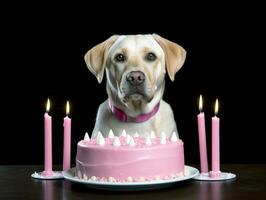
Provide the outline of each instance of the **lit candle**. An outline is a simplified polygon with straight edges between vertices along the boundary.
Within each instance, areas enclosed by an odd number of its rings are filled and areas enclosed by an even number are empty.
[[[212,117],[212,170],[210,173],[212,178],[213,177],[218,177],[220,173],[220,156],[219,134],[219,126],[220,120],[217,116],[218,110],[218,99],[216,99],[215,106],[215,115],[216,116]]]
[[[70,109],[69,103],[67,100],[66,109],[66,117],[64,119],[64,125],[63,123],[64,129],[64,137],[63,154],[63,171],[70,169],[71,165],[71,120],[68,116]]]
[[[200,94],[199,103],[199,110],[200,112],[197,117],[198,127],[199,145],[200,155],[200,159],[201,173],[208,173],[208,163],[207,152],[206,139],[205,122],[205,116],[203,110],[202,112],[203,106],[202,94],[201,96]]]
[[[44,154],[45,152],[44,159],[44,168],[43,175],[46,176],[51,176],[53,175],[52,166],[52,118],[48,113],[50,109],[50,102],[49,98],[48,98],[46,106],[46,112],[44,116],[44,138],[45,144],[44,142],[45,149]]]

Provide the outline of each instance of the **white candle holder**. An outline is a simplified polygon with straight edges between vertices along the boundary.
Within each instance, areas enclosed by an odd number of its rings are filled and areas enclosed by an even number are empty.
[[[62,175],[62,171],[52,171],[52,173],[48,175],[46,175],[45,176],[44,171],[42,172],[34,172],[31,176],[32,178],[46,180],[53,180],[58,179],[62,179],[65,177]]]
[[[209,181],[218,181],[234,179],[236,178],[236,175],[232,173],[224,172],[215,172],[211,171],[207,173],[201,173],[197,176],[193,178],[194,180]]]

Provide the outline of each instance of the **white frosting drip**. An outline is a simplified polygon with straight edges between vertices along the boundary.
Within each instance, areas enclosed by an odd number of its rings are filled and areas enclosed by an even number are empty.
[[[126,143],[129,144],[132,137],[128,134],[127,133],[126,139]]]
[[[84,138],[85,141],[90,141],[90,138],[87,132],[86,131]]]
[[[162,144],[166,144],[166,136],[165,132],[163,132],[161,133],[160,142]]]
[[[135,142],[132,136],[129,143],[129,146],[134,147],[135,146]]]
[[[177,142],[178,138],[177,137],[176,132],[173,132],[171,138],[172,143],[173,142]]]
[[[114,134],[111,128],[108,135],[108,138],[114,138]]]
[[[155,139],[156,135],[155,135],[154,131],[151,131],[150,137],[151,139]]]
[[[135,137],[139,137],[139,134],[137,132],[132,136]]]
[[[121,146],[121,144],[119,138],[116,136],[114,137],[113,146]]]
[[[121,136],[126,137],[127,135],[126,131],[125,130],[124,128],[121,134]]]
[[[98,140],[99,137],[103,135],[102,134],[99,130],[96,136],[96,140]]]
[[[145,144],[148,146],[152,145],[151,139],[148,135],[145,139]]]
[[[104,146],[105,144],[105,140],[103,136],[100,131],[99,131],[97,136],[96,143],[101,146]]]

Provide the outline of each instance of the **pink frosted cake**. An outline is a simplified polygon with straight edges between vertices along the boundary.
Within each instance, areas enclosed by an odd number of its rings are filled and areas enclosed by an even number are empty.
[[[184,176],[184,159],[183,142],[177,138],[174,132],[171,138],[167,139],[163,133],[161,137],[150,136],[148,137],[143,137],[136,135],[132,137],[128,135],[124,134],[118,137],[114,136],[113,133],[109,134],[108,138],[103,138],[102,134],[99,133],[96,139],[89,139],[87,134],[84,139],[79,142],[77,146],[76,165],[76,174],[78,178],[85,179],[114,182],[131,182],[146,181],[175,178],[179,176]]]

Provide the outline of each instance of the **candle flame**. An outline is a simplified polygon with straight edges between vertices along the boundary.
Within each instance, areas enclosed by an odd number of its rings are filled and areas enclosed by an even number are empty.
[[[69,101],[67,101],[66,108],[66,115],[68,115],[70,111],[70,108]]]
[[[219,114],[218,113],[219,107],[218,99],[217,97],[215,104],[215,115]]]
[[[46,112],[49,112],[50,108],[50,101],[48,97],[46,107]]]
[[[203,106],[203,102],[202,95],[200,95],[199,100],[199,111],[202,112]]]

